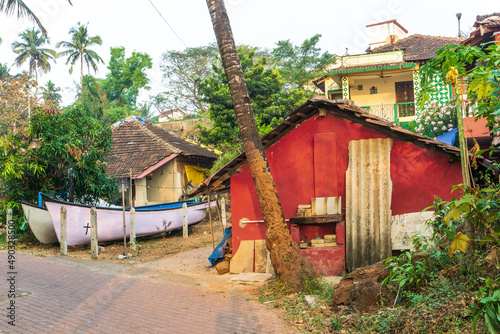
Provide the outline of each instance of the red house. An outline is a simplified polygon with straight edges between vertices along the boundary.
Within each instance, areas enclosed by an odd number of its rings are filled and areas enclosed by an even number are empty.
[[[334,275],[379,261],[391,255],[393,250],[411,248],[409,238],[417,232],[423,232],[424,222],[429,216],[419,212],[431,205],[435,195],[450,200],[452,186],[462,182],[459,149],[409,131],[368,113],[359,107],[322,100],[310,100],[287,118],[281,125],[262,138],[269,164],[293,240],[305,247],[301,251],[313,264],[318,271],[328,275]],[[233,256],[231,272],[254,271],[261,272],[266,270],[265,229],[254,186],[244,152],[204,182],[192,195],[222,190],[230,186],[233,236]]]

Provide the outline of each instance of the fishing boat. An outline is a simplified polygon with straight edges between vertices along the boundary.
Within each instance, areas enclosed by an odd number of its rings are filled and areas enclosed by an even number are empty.
[[[67,202],[54,199],[46,195],[42,195],[46,206],[51,218],[54,230],[58,240],[60,241],[60,227],[61,223],[60,218],[61,208],[65,206],[67,214],[67,245],[72,246],[89,244],[91,235],[90,230],[90,212],[92,206]],[[141,207],[136,208],[136,235],[137,237],[157,234],[183,227],[183,210],[182,206],[183,202],[168,203]],[[96,207],[97,215],[97,233],[99,242],[106,242],[118,240],[122,240],[124,236],[123,221],[123,208]],[[186,201],[188,225],[193,225],[203,220],[206,214],[206,210],[209,206],[209,202],[204,202]],[[130,234],[130,210],[126,207],[125,218],[126,232],[127,238]]]
[[[58,241],[52,222],[50,215],[46,208],[42,207],[26,202],[20,201],[25,216],[29,224],[31,230],[35,236],[41,243],[45,244],[49,244],[58,242]]]

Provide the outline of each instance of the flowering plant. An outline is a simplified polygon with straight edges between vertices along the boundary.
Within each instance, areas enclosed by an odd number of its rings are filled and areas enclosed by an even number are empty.
[[[433,138],[443,134],[458,126],[456,108],[453,103],[449,103],[442,106],[436,101],[432,101],[428,103],[417,117],[416,121],[417,125],[415,129],[416,132]]]

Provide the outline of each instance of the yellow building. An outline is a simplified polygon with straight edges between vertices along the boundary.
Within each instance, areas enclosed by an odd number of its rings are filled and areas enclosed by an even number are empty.
[[[218,155],[191,142],[185,140],[138,117],[132,117],[114,125],[113,132],[113,144],[112,153],[106,167],[108,175],[117,178],[120,187],[123,180],[125,188],[125,202],[129,207],[131,191],[134,205],[139,206],[156,204],[177,201],[184,195],[189,185],[197,185],[205,180],[204,170],[211,168]],[[132,178],[132,189],[130,189],[130,182]]]
[[[417,109],[415,105],[415,98],[420,92],[420,68],[431,58],[435,56],[438,49],[449,44],[459,44],[461,40],[457,38],[427,36],[416,34],[407,37],[407,30],[394,20],[367,25],[367,34],[373,38],[366,54],[352,55],[346,55],[341,58],[340,66],[329,71],[327,75],[314,80],[314,84],[323,91],[328,99],[333,100],[348,99],[353,100],[356,105],[367,109],[370,113],[396,123],[403,125],[416,119]],[[442,83],[441,78],[435,77],[437,91],[431,98],[446,103],[452,98],[450,86]]]

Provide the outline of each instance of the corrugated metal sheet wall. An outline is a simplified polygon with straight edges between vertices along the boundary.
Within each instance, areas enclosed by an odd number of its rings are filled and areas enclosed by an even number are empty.
[[[391,241],[391,212],[392,182],[390,176],[390,155],[393,143],[391,139],[384,138],[353,141],[349,142],[349,165],[346,175],[346,266],[350,272],[357,268],[375,263],[390,256],[392,252]]]

